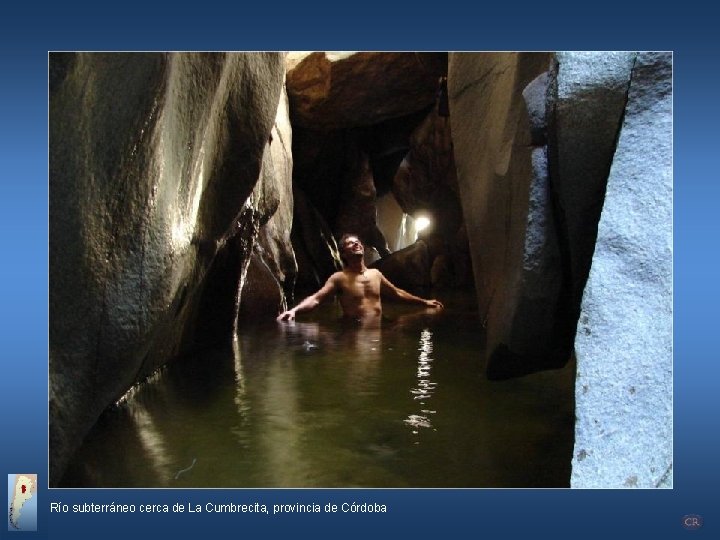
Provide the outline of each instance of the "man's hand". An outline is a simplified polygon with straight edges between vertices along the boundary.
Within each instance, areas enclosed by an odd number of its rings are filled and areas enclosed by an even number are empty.
[[[444,308],[443,304],[439,301],[435,299],[430,299],[432,300],[425,300],[425,306],[431,308],[443,309]]]
[[[295,318],[295,311],[294,309],[290,309],[280,314],[276,319],[278,321],[293,321]]]

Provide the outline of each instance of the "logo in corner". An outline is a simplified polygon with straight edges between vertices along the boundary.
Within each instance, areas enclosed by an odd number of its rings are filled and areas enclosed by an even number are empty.
[[[8,531],[37,531],[37,474],[25,473],[18,473],[14,474],[8,474]]]
[[[701,528],[703,525],[703,520],[702,516],[694,514],[689,514],[682,517],[682,524],[685,529],[690,530],[695,530]]]

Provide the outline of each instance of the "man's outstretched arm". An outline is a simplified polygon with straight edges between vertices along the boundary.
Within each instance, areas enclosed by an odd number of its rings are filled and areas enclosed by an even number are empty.
[[[394,285],[380,272],[382,289],[391,297],[402,300],[406,302],[414,303],[422,305],[426,307],[443,309],[444,307],[441,302],[435,299],[424,299],[414,295]]]
[[[310,311],[316,307],[329,295],[335,290],[335,275],[332,275],[326,282],[320,290],[304,299],[293,308],[283,312],[277,317],[276,321],[291,321],[295,319],[295,315],[297,312]]]

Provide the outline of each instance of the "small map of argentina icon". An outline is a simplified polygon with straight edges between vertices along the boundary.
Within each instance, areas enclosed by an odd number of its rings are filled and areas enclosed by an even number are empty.
[[[8,531],[37,531],[37,474],[15,473],[17,474],[8,474]]]

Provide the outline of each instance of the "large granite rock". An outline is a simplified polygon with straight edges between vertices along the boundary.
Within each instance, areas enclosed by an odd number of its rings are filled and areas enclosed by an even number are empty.
[[[506,378],[564,366],[571,357],[583,290],[590,265],[604,192],[627,96],[633,53],[558,53],[555,58],[545,53],[450,54],[449,83],[458,178],[473,262],[480,312],[487,322],[487,375],[492,378]]]
[[[394,284],[399,287],[415,293],[426,293],[431,285],[431,268],[432,262],[427,245],[423,240],[418,240],[410,246],[395,252],[371,264],[371,268],[377,268]]]
[[[150,54],[75,54],[50,56],[49,144],[50,232],[50,485],[57,485],[68,459],[103,409],[139,380],[192,345],[206,323],[196,315],[201,311],[207,273],[219,250],[243,235],[253,234],[256,217],[242,210],[258,179],[263,155],[275,119],[283,81],[284,65],[283,54]],[[229,267],[246,265],[252,240],[245,238]]]
[[[671,53],[642,53],[637,55],[632,72],[627,105],[617,147],[613,158],[588,281],[585,288],[575,344],[577,359],[575,448],[572,465],[571,486],[581,488],[672,487],[672,64]]]
[[[450,119],[439,116],[435,108],[415,130],[410,139],[410,148],[394,176],[392,190],[396,199],[405,212],[411,215],[428,214],[433,217],[433,228],[440,234],[450,237],[456,233],[463,221],[462,212],[457,193],[458,189],[451,134]]]
[[[448,78],[452,131],[459,189],[471,257],[480,313],[487,327],[486,357],[488,377],[505,378],[563,364],[569,357],[570,350],[558,361],[548,331],[552,323],[545,318],[553,305],[552,290],[543,290],[543,284],[558,269],[553,267],[553,232],[548,219],[548,184],[544,146],[534,137],[541,112],[535,110],[530,116],[523,92],[530,83],[549,68],[551,57],[549,53],[451,53]],[[533,91],[527,95],[528,103],[534,103],[531,109],[540,107]]]
[[[294,125],[316,129],[331,129],[373,125],[388,119],[412,113],[434,102],[437,90],[438,77],[447,73],[447,53],[379,52],[335,53],[315,52],[289,65],[287,84]]]
[[[563,260],[563,280],[558,308],[558,342],[565,342],[564,349],[570,349],[574,338],[583,291],[590,267],[606,185],[626,102],[631,69],[635,56],[633,52],[558,52],[551,95],[548,153],[549,168],[553,186],[553,198],[559,246]]]

